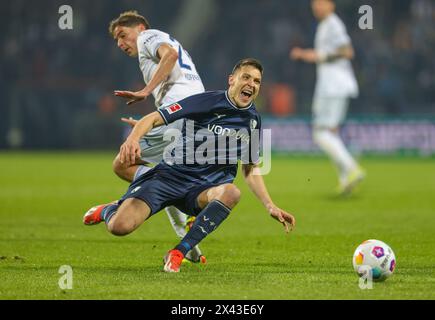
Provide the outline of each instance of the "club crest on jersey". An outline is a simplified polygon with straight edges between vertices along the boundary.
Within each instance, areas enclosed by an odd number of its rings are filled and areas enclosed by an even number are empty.
[[[172,114],[182,109],[181,105],[180,105],[177,103],[174,104],[169,106],[165,108],[168,113],[168,114]]]
[[[253,119],[251,119],[250,124],[251,131],[252,130],[254,130],[257,126],[257,121]]]

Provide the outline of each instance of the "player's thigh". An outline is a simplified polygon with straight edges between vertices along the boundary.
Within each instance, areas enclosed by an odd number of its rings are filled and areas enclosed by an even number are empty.
[[[313,124],[315,127],[332,128],[336,128],[342,124],[346,116],[348,105],[349,99],[345,97],[315,97],[313,101],[312,112],[313,110]]]
[[[133,229],[137,228],[139,226],[150,216],[151,210],[147,203],[140,199],[134,198],[129,198],[124,200],[118,209],[117,213],[114,217],[115,220],[114,223],[121,224],[128,226]]]
[[[348,109],[349,103],[349,98],[339,98],[335,101],[336,107],[336,116],[338,124],[342,124],[344,121],[345,120]]]
[[[122,196],[121,201],[125,201],[132,198],[142,201],[148,206],[147,215],[153,215],[160,211],[164,208],[171,205],[180,204],[182,199],[185,198],[186,191],[192,188],[192,186],[188,184],[182,179],[177,174],[171,167],[163,163],[161,163],[145,173],[137,177],[130,185],[126,193]]]

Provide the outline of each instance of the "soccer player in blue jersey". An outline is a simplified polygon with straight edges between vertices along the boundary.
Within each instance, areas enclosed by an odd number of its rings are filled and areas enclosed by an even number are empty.
[[[238,168],[237,159],[242,160],[242,169],[244,177],[251,190],[263,204],[270,215],[284,225],[287,232],[295,226],[295,220],[293,216],[276,206],[269,195],[259,169],[259,144],[254,141],[261,127],[261,120],[253,103],[260,90],[263,68],[256,59],[244,59],[237,63],[229,77],[229,89],[225,91],[214,91],[197,94],[160,109],[142,118],[136,125],[120,149],[120,161],[127,164],[134,163],[140,156],[139,138],[155,127],[171,123],[179,119],[185,119],[184,126],[172,149],[156,167],[137,178],[130,186],[127,192],[118,202],[99,206],[88,211],[85,216],[95,224],[104,221],[112,234],[122,236],[132,232],[151,216],[169,205],[174,205],[184,212],[188,212],[197,217],[192,227],[186,235],[164,258],[164,272],[178,272],[184,256],[195,246],[212,232],[224,221],[240,199],[240,190],[233,184]],[[204,139],[209,142],[204,148]],[[204,162],[204,153],[208,154]]]

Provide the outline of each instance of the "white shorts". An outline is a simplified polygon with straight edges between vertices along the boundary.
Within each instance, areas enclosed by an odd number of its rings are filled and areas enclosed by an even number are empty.
[[[152,129],[149,133],[141,138],[139,142],[141,149],[141,160],[149,163],[156,164],[160,162],[163,158],[164,149],[172,142],[171,140],[167,141],[163,139],[165,132],[169,130],[182,130],[184,122],[184,119],[180,119],[175,122]]]
[[[345,97],[314,97],[313,102],[312,108],[313,116],[313,125],[316,127],[335,128],[342,124],[345,119],[349,103],[349,98]]]

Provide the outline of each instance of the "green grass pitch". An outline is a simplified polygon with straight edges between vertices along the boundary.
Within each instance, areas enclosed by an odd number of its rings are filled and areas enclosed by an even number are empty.
[[[162,273],[162,256],[178,242],[164,212],[158,213],[131,235],[121,238],[110,235],[103,225],[87,227],[82,224],[83,213],[92,205],[114,200],[123,194],[128,186],[111,173],[112,153],[0,153],[0,299],[303,299],[435,299],[435,163],[434,159],[401,158],[366,158],[361,160],[368,173],[367,179],[355,195],[344,199],[333,198],[335,171],[326,158],[300,158],[274,157],[271,172],[265,179],[275,203],[296,215],[297,227],[293,233],[286,235],[282,226],[269,217],[261,205],[248,190],[240,176],[236,182],[242,191],[242,200],[218,230],[203,241],[201,248],[209,260],[206,266],[185,265],[179,274]],[[359,243],[370,238],[381,239],[392,247],[398,259],[394,276],[383,283],[375,283],[372,290],[361,290],[351,262],[353,252]],[[61,290],[58,285],[61,265],[70,265],[73,271],[73,289]]]

